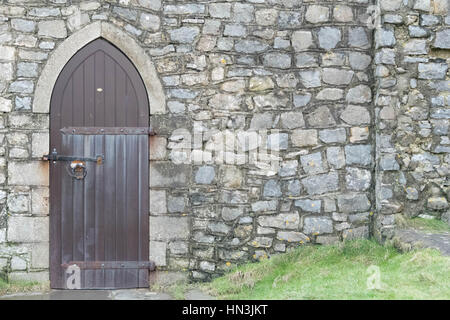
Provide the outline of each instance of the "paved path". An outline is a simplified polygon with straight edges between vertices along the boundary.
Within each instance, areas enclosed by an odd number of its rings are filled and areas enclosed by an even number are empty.
[[[432,248],[437,249],[443,254],[441,255],[450,256],[450,232],[428,232],[420,230],[410,229],[406,229],[402,230],[396,230],[396,240],[399,241],[401,246],[405,244],[414,248]]]
[[[153,292],[147,289],[128,289],[126,290],[52,290],[47,293],[11,294],[13,295],[0,296],[0,300],[173,300],[172,296],[166,293],[158,292]],[[213,298],[198,290],[193,289],[187,292],[185,296],[186,300],[211,300]]]

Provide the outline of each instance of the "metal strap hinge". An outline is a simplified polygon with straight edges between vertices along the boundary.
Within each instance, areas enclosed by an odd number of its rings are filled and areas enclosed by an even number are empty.
[[[72,261],[67,263],[61,264],[62,268],[67,268],[70,266],[75,265],[82,269],[147,269],[151,271],[154,271],[156,267],[155,263],[152,261]]]

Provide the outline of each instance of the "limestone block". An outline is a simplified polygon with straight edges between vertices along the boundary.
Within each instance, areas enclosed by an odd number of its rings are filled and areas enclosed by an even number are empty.
[[[31,217],[15,216],[11,216],[8,220],[8,241],[13,242],[20,242],[24,243],[33,242],[41,242],[49,240],[49,221],[48,217]]]

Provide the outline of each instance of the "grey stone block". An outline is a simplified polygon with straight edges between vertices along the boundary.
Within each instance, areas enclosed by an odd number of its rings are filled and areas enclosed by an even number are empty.
[[[333,232],[333,224],[332,220],[328,217],[307,217],[304,219],[304,223],[303,232],[307,234],[314,234],[314,235],[330,233]]]
[[[264,187],[263,196],[266,197],[281,197],[282,194],[281,189],[281,188],[278,181],[274,180],[269,180],[265,183]]]
[[[215,171],[214,167],[208,166],[203,166],[199,168],[198,169],[195,176],[195,182],[199,184],[210,184],[214,181],[215,177]]]
[[[370,210],[371,204],[366,194],[344,194],[342,195],[338,195],[337,199],[338,205],[339,210],[344,213],[349,213],[364,212]]]
[[[342,35],[340,30],[336,28],[330,27],[324,27],[319,30],[318,35],[319,47],[324,49],[326,50],[330,50],[336,48],[337,44],[341,41]]]
[[[337,172],[330,172],[332,173],[318,175],[305,178],[301,180],[304,187],[309,195],[315,195],[327,193],[337,191],[339,188],[339,178]]]
[[[297,229],[299,225],[299,214],[297,213],[284,213],[273,216],[262,216],[258,217],[258,224],[264,227],[271,227],[281,229]]]
[[[190,232],[189,223],[189,218],[187,217],[150,216],[150,239],[159,241],[178,240],[187,240],[189,236]]]
[[[182,187],[186,186],[189,182],[189,178],[191,174],[191,165],[177,165],[170,162],[150,162],[150,187]]]
[[[346,163],[349,165],[355,164],[357,165],[368,166],[372,164],[372,146],[370,145],[347,145],[345,147]]]

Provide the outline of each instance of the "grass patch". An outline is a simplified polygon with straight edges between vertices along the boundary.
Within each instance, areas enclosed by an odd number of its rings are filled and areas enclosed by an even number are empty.
[[[357,240],[326,246],[306,246],[295,249],[285,254],[275,255],[270,259],[257,263],[250,263],[235,268],[225,275],[201,286],[204,290],[220,299],[275,299],[279,300],[292,299],[450,299],[450,279],[447,274],[450,269],[450,258],[442,256],[438,251],[428,249],[401,254],[393,246],[382,246],[371,240]],[[373,265],[380,268],[381,289],[367,290],[367,278],[372,274],[368,268]]]
[[[193,289],[196,288],[196,284],[191,284],[186,281],[179,281],[172,284],[164,286],[158,285],[152,285],[151,289],[152,291],[163,292],[168,294],[174,298],[176,300],[184,300],[187,292],[188,291]]]
[[[45,292],[49,290],[49,285],[44,283],[35,282],[19,281],[14,281],[8,282],[1,278],[0,279],[0,296],[19,293],[41,292]]]
[[[416,217],[418,218],[407,219],[409,218],[404,218],[401,222],[401,227],[413,228],[413,229],[425,231],[430,232],[450,232],[450,226],[446,223],[440,220],[436,219],[427,219]]]

